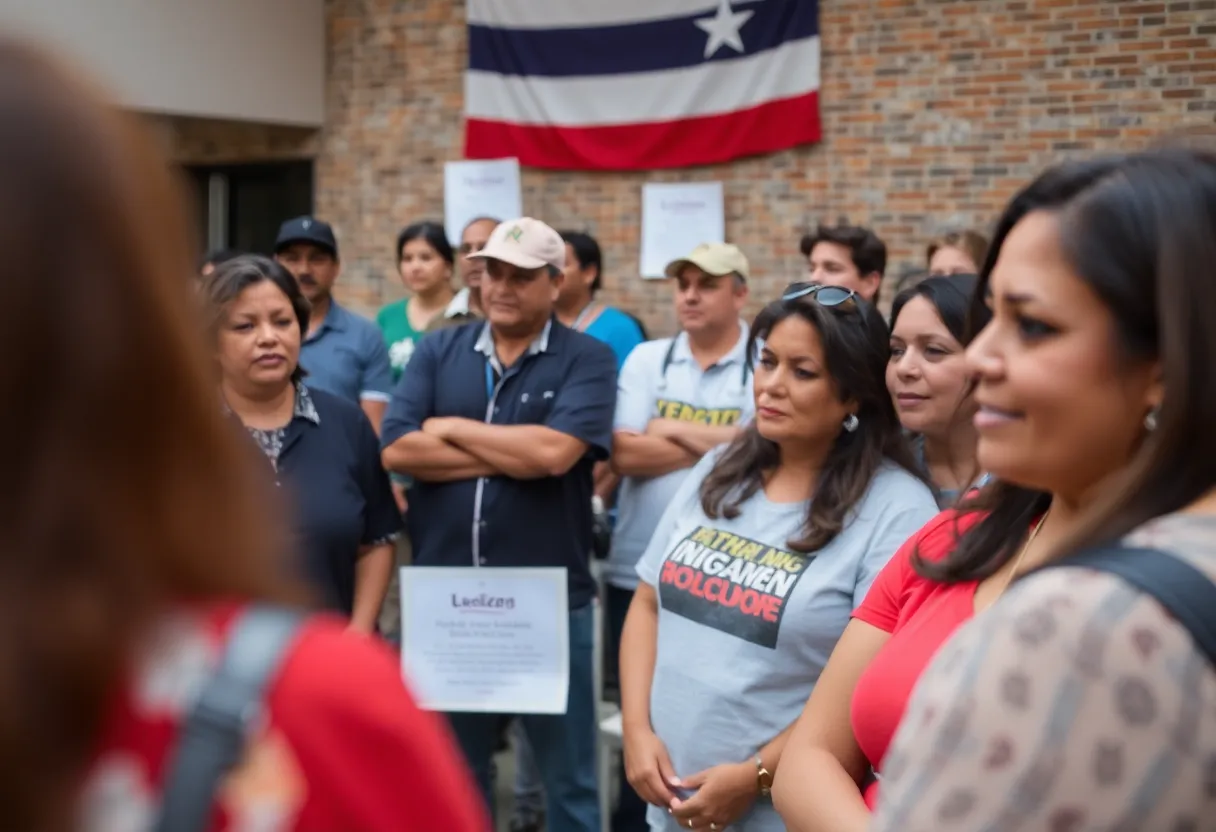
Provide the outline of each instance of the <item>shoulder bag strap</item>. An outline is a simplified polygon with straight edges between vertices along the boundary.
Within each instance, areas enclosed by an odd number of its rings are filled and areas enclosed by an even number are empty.
[[[1112,547],[1085,551],[1063,559],[1045,568],[1078,566],[1112,574],[1144,593],[1153,597],[1189,632],[1196,645],[1207,657],[1211,666],[1216,667],[1216,583],[1201,571],[1183,559],[1167,551],[1149,548]]]
[[[305,617],[301,611],[268,606],[254,606],[246,610],[232,626],[221,661],[180,729],[176,746],[171,755],[162,793],[161,812],[155,832],[203,832],[211,826],[214,796],[222,778],[239,761],[253,724],[260,715],[266,687],[279,668]]]

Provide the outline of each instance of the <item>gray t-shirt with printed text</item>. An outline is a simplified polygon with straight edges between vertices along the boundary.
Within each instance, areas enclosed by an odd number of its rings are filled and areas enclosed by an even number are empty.
[[[694,467],[668,507],[637,569],[641,580],[655,587],[659,601],[657,656],[650,697],[652,727],[668,749],[677,776],[685,777],[720,764],[745,761],[796,720],[855,606],[860,603],[875,577],[900,546],[938,512],[931,490],[911,474],[890,464],[883,465],[843,530],[827,547],[811,555],[791,551],[787,541],[798,536],[806,517],[807,503],[773,503],[760,491],[741,505],[738,517],[710,519],[701,508],[698,490],[720,453],[720,448]],[[762,799],[731,829],[737,832],[780,832],[786,828],[770,802]],[[648,818],[652,830],[680,829],[665,810],[650,806]]]

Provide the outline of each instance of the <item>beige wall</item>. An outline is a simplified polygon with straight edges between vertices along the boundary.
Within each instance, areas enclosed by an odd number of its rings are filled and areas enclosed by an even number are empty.
[[[56,47],[90,70],[130,108],[153,113],[316,127],[324,122],[325,64],[325,31],[324,0],[0,0],[0,32],[28,34]]]

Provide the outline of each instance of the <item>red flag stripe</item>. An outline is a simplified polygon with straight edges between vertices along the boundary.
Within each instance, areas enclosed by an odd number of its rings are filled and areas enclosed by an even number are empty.
[[[821,140],[821,128],[817,91],[805,95],[768,102],[752,108],[719,115],[705,116],[665,122],[580,128],[522,125],[477,119],[466,121],[466,157],[471,159],[518,158],[523,166],[572,170],[644,170],[716,164],[747,156],[763,154]]]

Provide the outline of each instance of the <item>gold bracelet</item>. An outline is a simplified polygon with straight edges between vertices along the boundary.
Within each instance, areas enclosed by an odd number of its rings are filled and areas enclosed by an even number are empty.
[[[771,773],[764,765],[761,757],[758,753],[755,757],[755,761],[757,769],[757,783],[759,794],[763,797],[770,797],[773,779]]]

